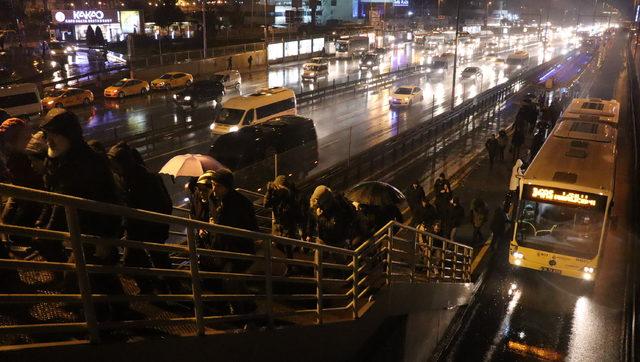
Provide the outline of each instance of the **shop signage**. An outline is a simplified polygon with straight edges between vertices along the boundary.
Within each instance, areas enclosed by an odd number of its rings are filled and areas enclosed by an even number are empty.
[[[396,7],[408,7],[409,5],[409,0],[394,0],[393,4],[395,8]]]
[[[113,10],[53,10],[53,18],[57,23],[68,24],[98,24],[117,23],[118,21],[117,11]]]

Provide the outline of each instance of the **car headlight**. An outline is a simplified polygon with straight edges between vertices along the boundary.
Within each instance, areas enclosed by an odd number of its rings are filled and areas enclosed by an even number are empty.
[[[65,50],[65,51],[69,52],[73,50],[72,47],[68,46],[70,47],[66,47]]]
[[[56,51],[55,50],[51,50],[50,52],[52,55],[56,55]]]
[[[585,273],[587,272],[583,273],[583,276],[582,276],[584,280],[588,280],[589,281],[593,279],[593,274],[591,273]]]
[[[214,130],[216,126],[216,123],[212,123],[209,128],[211,129],[209,130]]]
[[[371,65],[372,63],[373,62],[369,61],[368,60],[367,65]]]
[[[191,99],[191,97],[189,96],[185,96],[183,99],[186,101],[190,101]]]
[[[439,68],[438,73],[441,73],[441,75],[444,71],[444,69],[440,69]]]
[[[173,96],[173,99],[177,99],[177,95],[175,93]]]
[[[54,103],[54,101],[52,100],[51,100],[46,103],[50,105]]]
[[[517,69],[521,69],[522,67],[523,66],[519,65],[518,64]]]
[[[584,267],[583,270],[586,273],[593,274],[595,270],[593,267]]]
[[[239,127],[237,126],[233,126],[229,128],[230,133],[231,132],[235,132],[239,130]]]
[[[427,68],[426,70],[427,72],[431,72],[431,68]]]
[[[410,97],[404,97],[404,101],[409,101],[410,99]]]

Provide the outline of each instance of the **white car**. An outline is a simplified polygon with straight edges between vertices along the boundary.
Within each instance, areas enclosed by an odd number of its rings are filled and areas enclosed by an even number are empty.
[[[401,86],[396,89],[390,96],[389,103],[391,107],[398,106],[409,106],[416,102],[422,101],[424,98],[422,89],[416,86]]]

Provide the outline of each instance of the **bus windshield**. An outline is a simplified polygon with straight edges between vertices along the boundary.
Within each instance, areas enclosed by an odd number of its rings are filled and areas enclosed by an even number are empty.
[[[519,207],[518,226],[516,234],[516,240],[521,246],[567,255],[589,259],[597,256],[604,220],[604,209],[589,209],[573,206],[568,206],[551,203],[527,200],[521,200]]]
[[[216,123],[227,125],[237,125],[241,123],[244,113],[245,115],[245,110],[228,108],[223,108],[220,113]]]
[[[337,42],[336,45],[336,51],[343,52],[347,52],[349,47],[349,46],[348,42]]]

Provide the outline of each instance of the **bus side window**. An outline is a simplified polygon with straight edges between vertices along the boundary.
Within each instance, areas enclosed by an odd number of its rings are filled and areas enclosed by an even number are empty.
[[[255,113],[255,109],[249,109],[245,114],[245,116],[243,120],[243,125],[249,125],[253,123],[255,119],[254,117]]]

